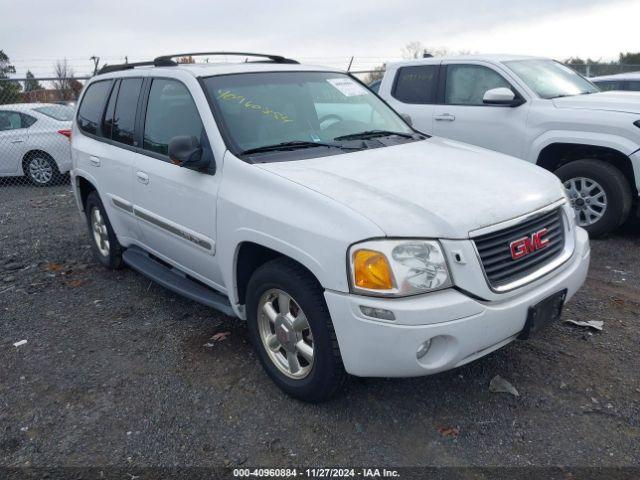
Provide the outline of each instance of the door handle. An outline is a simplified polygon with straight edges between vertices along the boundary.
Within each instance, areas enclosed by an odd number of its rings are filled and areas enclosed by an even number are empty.
[[[437,121],[454,121],[456,116],[448,113],[444,113],[446,114],[436,115],[435,114],[434,119]]]
[[[16,144],[22,143],[25,141],[21,140],[14,140],[16,141],[12,141],[9,143]]]
[[[137,171],[136,174],[137,178],[140,183],[147,184],[149,183],[149,177],[146,173],[141,171]]]
[[[90,161],[93,166],[100,167],[101,163],[100,159],[99,158],[94,156],[90,156]]]

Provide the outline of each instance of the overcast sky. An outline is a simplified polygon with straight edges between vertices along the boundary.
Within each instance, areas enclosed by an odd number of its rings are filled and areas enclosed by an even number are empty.
[[[212,50],[235,50],[279,53],[311,63],[346,67],[350,55],[356,57],[355,69],[367,69],[386,60],[401,58],[403,46],[412,41],[419,41],[428,46],[487,53],[518,53],[540,55],[561,59],[572,56],[612,59],[621,51],[640,51],[637,21],[640,17],[640,0],[513,0],[507,1],[377,0],[270,1],[250,0],[220,1],[211,0],[151,1],[87,0],[0,0],[0,48],[8,54],[22,76],[28,67],[37,76],[51,75],[54,60],[66,57],[78,76],[90,71],[89,57],[96,54],[109,63],[123,62],[125,54],[132,61],[172,52]]]

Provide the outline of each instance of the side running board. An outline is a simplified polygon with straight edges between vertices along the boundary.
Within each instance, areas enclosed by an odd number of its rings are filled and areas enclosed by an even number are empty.
[[[181,295],[195,301],[218,310],[227,315],[232,316],[236,315],[232,308],[228,298],[224,295],[191,279],[182,272],[174,268],[168,266],[154,259],[147,252],[137,247],[133,246],[126,249],[123,253],[123,260],[128,266],[153,280],[160,285]]]

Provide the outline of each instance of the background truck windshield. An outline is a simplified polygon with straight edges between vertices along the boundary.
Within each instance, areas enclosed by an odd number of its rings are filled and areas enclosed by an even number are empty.
[[[204,83],[212,100],[215,104],[219,116],[237,153],[247,150],[285,142],[334,142],[336,138],[373,130],[382,130],[410,134],[414,133],[401,118],[365,87],[344,74],[327,72],[271,72],[267,73],[251,73],[217,76],[204,79]]]
[[[600,90],[586,79],[570,68],[557,62],[552,60],[528,60],[508,61],[504,63],[513,71],[539,96],[546,99],[585,94],[598,92]]]

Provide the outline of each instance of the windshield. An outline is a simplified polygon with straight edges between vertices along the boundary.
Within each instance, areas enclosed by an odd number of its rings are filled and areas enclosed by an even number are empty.
[[[34,108],[34,110],[56,120],[63,121],[70,121],[73,119],[73,115],[74,111],[73,107],[64,105],[54,105],[48,106]]]
[[[503,62],[513,71],[540,97],[546,99],[594,93],[600,91],[593,84],[570,68],[555,61],[551,60],[520,60]]]
[[[390,136],[401,141],[413,141],[414,131],[392,110],[366,88],[345,74],[326,72],[269,72],[265,73],[249,73],[215,76],[204,79],[205,86],[222,122],[232,149],[239,154],[258,151],[269,147],[286,145],[288,149],[313,147],[322,144],[328,149],[341,146],[344,151],[355,148],[370,148],[362,140]],[[357,139],[360,143],[360,147],[353,147]]]

